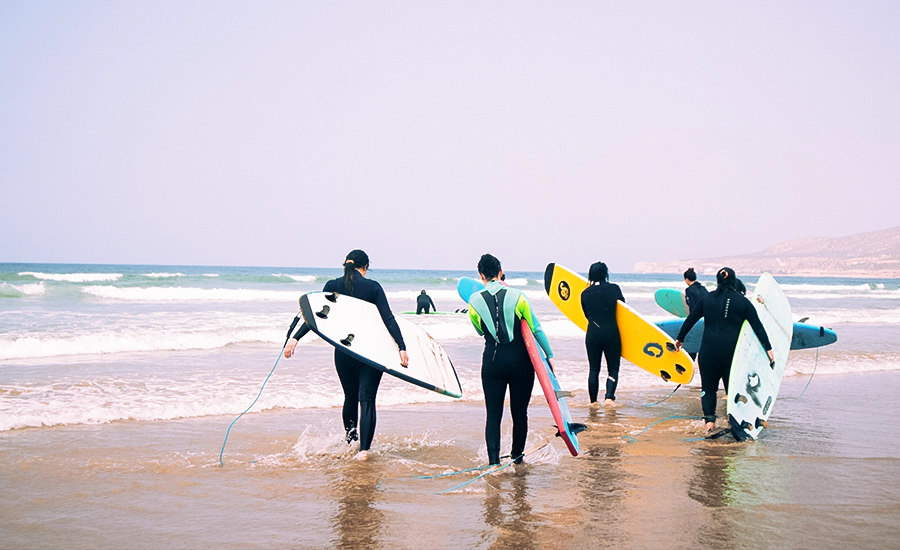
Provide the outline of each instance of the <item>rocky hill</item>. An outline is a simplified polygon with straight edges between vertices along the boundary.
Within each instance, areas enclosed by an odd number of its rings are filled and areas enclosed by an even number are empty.
[[[698,273],[711,275],[723,266],[732,267],[739,274],[760,274],[766,271],[778,275],[900,278],[900,227],[836,238],[804,238],[781,243],[754,254],[727,257],[683,260],[663,262],[640,262],[633,267],[635,273],[681,273],[688,267],[693,266]]]

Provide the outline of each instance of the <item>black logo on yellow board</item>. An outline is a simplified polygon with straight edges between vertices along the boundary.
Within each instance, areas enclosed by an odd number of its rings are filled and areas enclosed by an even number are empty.
[[[652,342],[645,345],[643,349],[644,353],[652,357],[661,357],[663,353],[663,347],[657,343]]]
[[[566,281],[561,281],[558,285],[558,293],[560,297],[563,301],[567,301],[570,296],[570,287]]]

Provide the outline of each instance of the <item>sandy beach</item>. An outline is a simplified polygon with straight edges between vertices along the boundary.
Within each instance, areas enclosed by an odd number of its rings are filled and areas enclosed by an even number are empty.
[[[63,548],[560,548],[615,547],[640,548],[886,548],[900,540],[900,442],[886,422],[900,415],[900,407],[890,394],[900,382],[900,372],[817,376],[800,399],[807,378],[787,378],[770,428],[758,442],[738,444],[727,438],[700,441],[699,391],[686,387],[658,406],[646,406],[665,397],[668,391],[622,391],[618,409],[591,411],[577,400],[572,414],[590,426],[580,437],[583,455],[570,458],[559,439],[533,457],[526,466],[511,468],[448,494],[436,494],[469,478],[462,475],[426,480],[410,478],[472,467],[484,462],[482,406],[479,402],[381,406],[372,459],[363,464],[350,460],[353,451],[340,442],[338,409],[276,410],[248,415],[235,425],[220,468],[217,458],[230,417],[207,417],[162,422],[124,421],[103,425],[14,430],[0,434],[0,470],[5,496],[0,505],[0,547]],[[546,406],[536,396],[530,406],[530,442],[554,434]]]

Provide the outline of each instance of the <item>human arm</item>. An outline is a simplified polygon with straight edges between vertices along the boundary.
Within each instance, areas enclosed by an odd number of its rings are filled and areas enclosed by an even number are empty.
[[[432,309],[436,312],[437,312],[437,309],[433,301],[429,295],[429,301]]]
[[[749,300],[747,300],[748,310],[746,315],[746,319],[756,335],[767,354],[770,360],[770,364],[774,364],[774,356],[770,342],[766,331],[759,317],[756,309]]]
[[[703,316],[703,309],[702,305],[703,301],[701,301],[696,308],[692,308],[690,313],[683,323],[675,342],[676,349],[682,349],[684,340],[693,327]]]
[[[301,339],[311,330],[305,322],[302,322],[292,337],[291,333],[298,321],[303,318],[298,314],[288,331],[288,338],[284,347],[284,358],[290,358],[294,353],[295,348],[299,341]]]

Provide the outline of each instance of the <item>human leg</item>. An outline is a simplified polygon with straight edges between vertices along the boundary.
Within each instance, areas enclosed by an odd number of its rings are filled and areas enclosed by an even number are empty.
[[[360,368],[369,368],[336,348],[334,358],[335,365],[344,395],[342,414],[343,424],[349,444],[357,428],[358,423]]]
[[[376,397],[379,385],[383,375],[383,372],[374,368],[363,365],[360,367],[359,386],[359,394],[358,394],[360,410],[359,435],[360,441],[360,451],[366,451],[370,448],[374,435],[376,423]]]
[[[486,410],[485,437],[489,462],[491,464],[499,464],[501,423],[507,386],[507,380],[494,371],[491,365],[483,365],[481,374]]]
[[[535,372],[533,366],[529,362],[519,366],[516,373],[509,379],[510,399],[510,408],[513,424],[511,456],[517,459],[525,449],[528,429],[528,408],[535,380]]]

